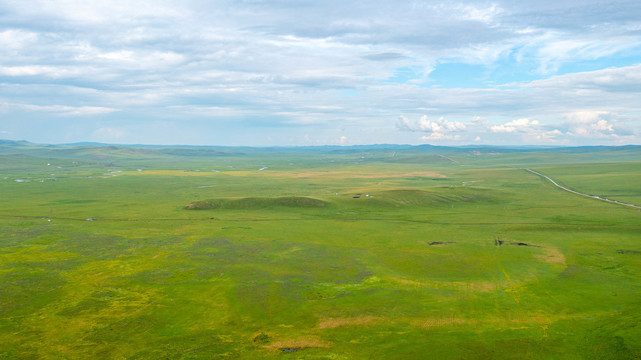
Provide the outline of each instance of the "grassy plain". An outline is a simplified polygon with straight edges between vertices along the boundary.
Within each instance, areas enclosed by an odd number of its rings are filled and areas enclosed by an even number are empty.
[[[277,358],[314,359],[639,359],[641,352],[641,211],[570,194],[524,169],[529,167],[577,190],[641,204],[641,148],[622,148],[534,150],[388,147],[292,149],[154,148],[103,146],[42,147],[31,144],[0,145],[0,359],[266,359]]]

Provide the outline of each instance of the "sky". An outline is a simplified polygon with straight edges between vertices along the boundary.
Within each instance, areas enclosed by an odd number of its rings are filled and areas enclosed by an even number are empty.
[[[46,143],[100,142],[122,144],[153,144],[283,146],[384,144],[481,145],[553,145],[564,146],[641,144],[641,1],[595,0],[441,1],[167,0],[28,0],[0,0],[0,138]]]

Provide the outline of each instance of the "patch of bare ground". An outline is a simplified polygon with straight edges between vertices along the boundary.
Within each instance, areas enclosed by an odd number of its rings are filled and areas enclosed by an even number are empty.
[[[294,351],[301,350],[307,348],[330,348],[331,343],[322,339],[319,336],[312,335],[288,339],[274,340],[269,344],[262,347],[270,350],[283,351]],[[284,350],[289,349],[291,350]]]
[[[544,247],[544,254],[540,255],[535,255],[535,257],[543,261],[548,263],[553,264],[565,265],[566,261],[565,256],[557,249],[553,247]]]
[[[372,326],[377,324],[383,321],[383,318],[374,316],[359,316],[361,317],[343,318],[327,318],[320,321],[318,327],[322,329],[330,329],[347,326]]]

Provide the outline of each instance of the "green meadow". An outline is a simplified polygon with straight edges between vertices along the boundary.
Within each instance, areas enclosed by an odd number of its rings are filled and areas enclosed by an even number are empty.
[[[604,359],[641,359],[641,210],[568,193],[525,169],[533,169],[576,191],[641,205],[641,147],[550,149],[465,148],[393,146],[293,148],[140,147],[90,145],[50,146],[4,141],[0,149],[0,359]]]

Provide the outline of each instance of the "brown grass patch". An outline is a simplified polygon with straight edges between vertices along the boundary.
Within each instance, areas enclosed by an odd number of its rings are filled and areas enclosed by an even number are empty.
[[[476,325],[477,321],[475,320],[471,320],[453,317],[448,318],[435,318],[419,319],[412,321],[412,325],[425,328],[442,327],[446,326],[463,325]]]
[[[328,318],[324,319],[319,323],[318,327],[322,329],[331,329],[346,326],[371,326],[381,322],[384,319],[379,317],[373,316],[359,316],[361,317],[345,318]]]
[[[329,177],[334,178],[394,178],[417,177],[444,178],[447,176],[435,172],[421,171],[399,173],[385,172],[359,172],[337,171],[330,171],[326,172],[317,172],[285,173],[269,173],[271,175],[287,177],[308,178],[325,178]]]
[[[316,177],[322,177],[333,176],[341,174],[344,174],[344,172],[336,171],[331,171],[329,172],[314,172],[292,173],[282,173],[277,175],[280,175],[289,176],[301,178]]]
[[[486,281],[465,282],[459,281],[434,281],[430,280],[426,281],[419,281],[402,278],[389,277],[389,279],[400,284],[412,287],[426,287],[443,289],[450,289],[462,291],[467,291],[465,290],[474,291],[487,292],[494,291],[500,287],[497,283]]]
[[[548,263],[555,264],[564,265],[566,262],[565,256],[557,249],[553,247],[546,247],[545,250],[545,254],[541,255],[535,255],[535,257],[543,261]]]
[[[416,172],[396,173],[368,173],[356,174],[347,177],[358,178],[395,178],[416,177],[421,177],[440,178],[444,178],[447,176],[434,172],[429,172],[425,171],[421,172],[420,171]]]
[[[221,173],[206,171],[197,171],[175,170],[146,170],[141,172],[135,171],[128,171],[121,173],[124,175],[128,175],[147,176],[151,175],[158,176],[198,176],[203,177],[214,176]]]
[[[316,348],[330,348],[331,343],[321,339],[320,337],[313,335],[308,336],[300,337],[291,339],[277,340],[272,342],[268,345],[263,347],[272,350],[277,350],[285,348],[295,349]]]
[[[406,285],[417,287],[424,287],[429,285],[427,283],[403,278],[391,278],[389,279],[393,281],[401,284]]]

